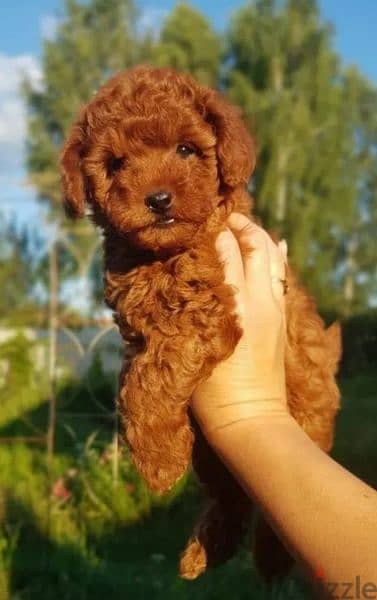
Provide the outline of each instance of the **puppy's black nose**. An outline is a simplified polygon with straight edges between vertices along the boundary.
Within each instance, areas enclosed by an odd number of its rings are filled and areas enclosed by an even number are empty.
[[[172,196],[170,192],[163,191],[159,191],[148,195],[145,198],[145,203],[148,208],[154,212],[160,213],[165,211],[171,207],[172,203]]]

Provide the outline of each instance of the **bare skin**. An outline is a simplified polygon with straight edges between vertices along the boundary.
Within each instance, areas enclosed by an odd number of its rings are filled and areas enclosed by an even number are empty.
[[[210,443],[250,497],[255,500],[284,544],[310,574],[327,582],[350,582],[359,577],[362,585],[372,581],[377,586],[377,492],[343,468],[314,444],[288,413],[285,389],[284,363],[285,332],[283,287],[279,279],[284,279],[285,247],[281,244],[277,247],[265,232],[242,215],[234,213],[229,219],[228,230],[219,235],[217,249],[224,264],[226,281],[236,289],[237,311],[244,333],[233,355],[217,367],[210,378],[195,393],[192,406],[196,418]]]

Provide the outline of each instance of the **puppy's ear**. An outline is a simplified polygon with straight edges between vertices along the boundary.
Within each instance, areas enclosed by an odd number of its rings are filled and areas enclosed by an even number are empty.
[[[73,126],[65,143],[62,149],[60,164],[61,178],[64,196],[64,204],[67,215],[73,218],[82,217],[85,215],[85,206],[86,196],[85,181],[81,166],[84,148],[84,130],[81,123],[78,123]]]
[[[255,146],[253,141],[243,121],[241,110],[237,107],[231,104],[215,90],[210,90],[204,102],[206,114],[205,119],[213,126],[217,139],[217,154],[219,162],[221,178],[227,186],[234,188],[242,184],[247,184],[255,166],[256,157]]]

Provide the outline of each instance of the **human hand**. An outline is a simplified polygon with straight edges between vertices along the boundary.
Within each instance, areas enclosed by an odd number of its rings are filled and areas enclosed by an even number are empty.
[[[284,286],[282,282],[285,278],[286,246],[284,241],[277,246],[264,230],[241,214],[233,213],[228,220],[228,229],[219,235],[216,242],[217,250],[225,272],[225,281],[234,288],[237,313],[243,334],[232,356],[215,368],[210,378],[198,387],[192,399],[192,410],[203,431],[207,436],[224,428],[236,427],[250,419],[288,414],[285,383],[284,350],[286,338],[284,304]]]

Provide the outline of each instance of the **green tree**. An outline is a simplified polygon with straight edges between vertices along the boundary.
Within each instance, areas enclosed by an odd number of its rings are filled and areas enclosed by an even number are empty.
[[[178,70],[191,72],[198,80],[207,85],[218,86],[222,54],[222,45],[220,37],[215,33],[209,21],[198,11],[185,2],[180,2],[164,21],[159,40],[151,57],[152,62],[160,66],[170,66]]]
[[[107,78],[114,72],[135,63],[137,59],[137,44],[134,36],[136,13],[132,0],[93,0],[88,3],[80,3],[75,0],[65,0],[65,16],[58,27],[55,39],[44,42],[42,61],[43,79],[43,87],[39,90],[32,89],[28,84],[24,85],[29,111],[29,132],[27,152],[27,164],[31,181],[35,184],[40,198],[47,201],[50,206],[58,205],[59,216],[61,193],[58,170],[59,152],[61,144],[81,105],[86,102]]]
[[[253,182],[256,196],[256,210],[266,225],[287,237],[292,261],[304,277],[324,309],[342,311],[344,304],[345,255],[342,249],[355,221],[355,214],[365,215],[361,191],[368,178],[364,162],[365,151],[371,155],[371,139],[363,134],[362,152],[357,149],[360,128],[365,132],[371,116],[364,113],[361,127],[361,96],[373,96],[371,85],[364,81],[362,95],[360,78],[347,78],[332,47],[331,28],[321,20],[316,0],[256,0],[247,4],[235,14],[229,33],[228,59],[231,64],[227,78],[228,91],[231,97],[242,106],[258,140],[259,162]]]
[[[25,94],[29,111],[29,131],[27,151],[27,164],[30,180],[36,187],[39,199],[47,205],[50,216],[58,225],[56,250],[59,254],[59,260],[53,260],[56,265],[65,266],[59,270],[60,276],[67,278],[87,276],[92,260],[99,260],[98,239],[91,226],[85,221],[75,224],[64,220],[61,202],[61,190],[59,172],[59,155],[62,142],[81,105],[87,101],[111,74],[138,61],[138,44],[135,36],[137,12],[132,0],[93,0],[87,3],[70,0],[65,0],[65,13],[57,30],[55,38],[44,42],[42,61],[43,85],[40,89],[33,89],[26,81]]]
[[[375,230],[376,89],[356,71],[345,71],[332,47],[331,27],[322,21],[316,0],[252,0],[236,13],[227,33],[227,54],[223,52],[224,42],[201,13],[183,1],[166,17],[158,34],[141,30],[133,0],[65,0],[65,15],[53,40],[45,42],[42,62],[44,77],[43,88],[36,90],[24,86],[30,113],[29,127],[28,166],[31,180],[36,185],[40,199],[48,204],[51,216],[64,226],[60,230],[60,264],[65,264],[64,277],[99,272],[97,238],[85,221],[75,225],[62,222],[61,194],[58,170],[58,160],[61,143],[79,108],[114,71],[141,62],[170,66],[191,72],[204,83],[224,87],[232,99],[243,107],[250,125],[257,137],[259,160],[253,183],[256,199],[256,211],[266,225],[288,238],[291,259],[313,291],[324,309],[348,313],[365,306],[372,294],[376,260],[368,240]]]
[[[43,242],[36,234],[32,234],[26,227],[20,230],[14,222],[0,221],[0,287],[2,291],[0,298],[0,322],[10,323],[35,321],[40,311],[36,287],[38,280],[38,267],[41,256],[40,252]]]
[[[340,237],[340,261],[342,266],[340,279],[341,287],[342,313],[347,316],[354,312],[360,312],[367,304],[369,300],[377,297],[377,248],[375,242],[377,234],[377,90],[354,67],[346,70],[344,77],[343,118],[349,129],[350,146],[347,159],[344,163],[344,179],[347,180],[352,198],[352,207]]]
[[[61,190],[58,166],[60,148],[65,136],[79,109],[112,73],[140,62],[174,66],[179,69],[189,70],[206,83],[216,83],[220,62],[220,43],[204,17],[184,3],[178,5],[163,25],[160,37],[156,40],[151,38],[148,32],[141,32],[138,23],[138,12],[132,0],[92,0],[86,3],[75,0],[65,0],[65,12],[54,39],[45,42],[42,55],[43,85],[41,89],[33,89],[26,82],[25,93],[29,111],[29,134],[27,152],[27,165],[31,182],[36,186],[39,199],[48,206],[50,217],[59,224],[57,248],[60,279],[89,277],[95,292],[93,299],[98,301],[98,286],[103,284],[98,279],[100,256],[98,249],[98,237],[86,221],[74,224],[63,219],[61,204]]]

